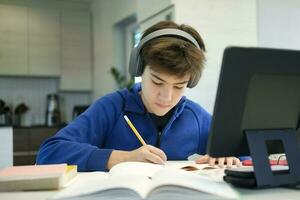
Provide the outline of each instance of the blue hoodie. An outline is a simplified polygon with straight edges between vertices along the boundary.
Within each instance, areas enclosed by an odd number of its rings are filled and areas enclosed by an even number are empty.
[[[149,114],[146,110],[139,94],[141,88],[141,84],[137,84],[130,90],[124,89],[107,95],[97,100],[83,113],[67,126],[59,131],[56,135],[46,140],[41,147],[37,157],[37,164],[44,164],[65,163],[78,165],[78,171],[106,171],[107,162],[113,150],[121,150],[130,151],[139,148],[141,144],[124,119],[124,115],[127,115],[143,138],[147,144],[156,145],[158,135],[157,130]],[[205,154],[208,135],[212,116],[199,105],[183,97],[175,107],[173,115],[163,130],[160,137],[159,148],[164,151],[169,160],[185,160],[189,156],[195,153],[201,154]]]

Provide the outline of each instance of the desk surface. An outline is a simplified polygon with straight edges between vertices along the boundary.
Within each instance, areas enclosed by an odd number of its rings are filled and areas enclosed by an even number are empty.
[[[275,188],[271,189],[252,190],[248,189],[237,189],[240,193],[243,200],[269,200],[267,199],[273,200],[277,199],[284,200],[282,199],[291,200],[299,200],[300,196],[300,190],[296,190],[283,188]],[[10,192],[0,193],[0,199],[3,200],[16,200],[20,199],[25,200],[40,200],[47,199],[51,197],[58,192],[56,191],[41,191],[33,192],[29,191],[31,192]]]
[[[280,188],[258,189],[248,189],[236,188],[236,190],[240,193],[241,199],[246,200],[254,200],[252,199],[259,200],[271,200],[278,199],[283,200],[281,199],[288,200],[299,200],[300,198],[300,186],[298,189]],[[44,200],[48,199],[52,197],[59,192],[58,190],[55,190],[51,191],[33,191],[11,192],[0,192],[0,199],[3,200],[16,200],[20,199],[25,200]],[[77,179],[83,179],[85,173],[79,173],[77,177]]]

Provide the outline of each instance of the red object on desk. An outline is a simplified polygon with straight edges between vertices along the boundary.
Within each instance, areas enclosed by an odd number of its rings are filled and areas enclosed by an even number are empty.
[[[271,166],[272,165],[288,165],[287,160],[279,160],[279,163],[278,160],[269,160]],[[242,160],[242,165],[245,166],[253,166],[253,164],[252,160],[244,160],[243,162]]]

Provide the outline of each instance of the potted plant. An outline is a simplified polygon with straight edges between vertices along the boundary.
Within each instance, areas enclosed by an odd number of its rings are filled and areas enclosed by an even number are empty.
[[[126,80],[126,79],[125,75],[122,75],[118,69],[116,67],[112,66],[110,70],[110,72],[115,80],[117,84],[120,89],[125,88],[130,89],[131,87],[134,83],[134,79],[132,77],[130,80]]]

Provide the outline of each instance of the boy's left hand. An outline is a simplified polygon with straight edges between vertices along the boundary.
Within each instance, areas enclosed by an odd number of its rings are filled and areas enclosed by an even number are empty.
[[[241,162],[238,158],[234,157],[229,157],[213,158],[206,154],[206,155],[203,156],[195,161],[198,164],[203,164],[207,163],[212,166],[216,165],[216,164],[220,167],[224,167],[225,164],[226,166],[227,167],[232,167],[232,165],[235,165],[239,167],[242,166]]]

